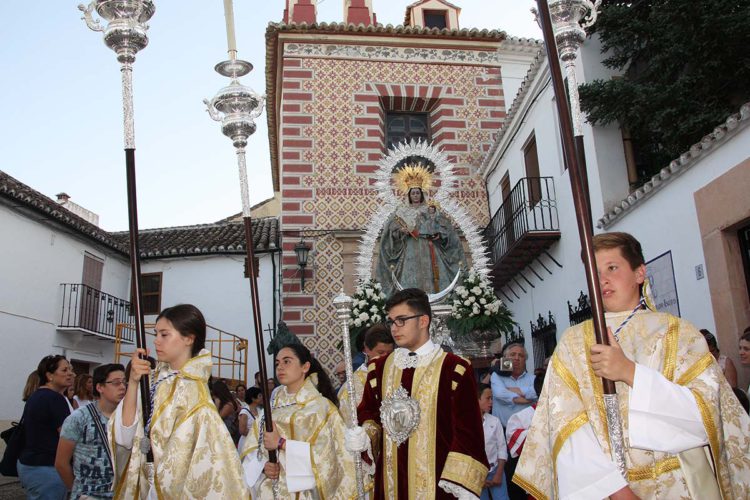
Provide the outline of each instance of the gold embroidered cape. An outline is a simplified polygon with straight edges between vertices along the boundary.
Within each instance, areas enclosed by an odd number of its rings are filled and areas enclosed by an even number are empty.
[[[333,403],[319,393],[312,380],[309,376],[303,386],[296,394],[288,394],[284,385],[273,394],[272,409],[273,422],[281,436],[288,440],[304,441],[310,444],[310,455],[315,478],[316,488],[293,494],[288,493],[285,471],[282,460],[281,474],[278,483],[280,493],[278,498],[306,500],[331,499],[347,499],[355,498],[357,494],[354,460],[352,455],[344,447],[344,425],[338,410]],[[241,458],[258,451],[259,426],[261,419],[255,421],[251,430],[247,436],[240,454]],[[260,499],[273,499],[273,482],[262,475],[256,488]]]
[[[207,384],[212,365],[210,352],[204,349],[184,365],[177,375],[159,385],[154,398],[151,438],[154,460],[154,486],[159,499],[249,498],[236,448],[226,427],[209,395]],[[145,499],[150,491],[145,468],[146,456],[140,452],[140,443],[144,436],[140,399],[136,431],[132,451],[115,445],[114,430],[120,411],[115,412],[107,425],[111,448],[116,451],[114,455],[116,476],[115,499]],[[160,363],[153,374],[158,380],[170,372],[168,365]]]
[[[695,396],[707,434],[713,460],[718,466],[719,485],[725,499],[750,498],[750,420],[737,400],[701,335],[690,323],[665,313],[642,311],[635,315],[620,333],[620,344],[626,356],[635,362],[659,371],[669,380],[690,389]],[[610,455],[608,432],[602,396],[602,380],[595,376],[590,365],[590,348],[594,343],[593,324],[589,322],[569,328],[563,336],[553,355],[533,421],[513,480],[539,500],[558,497],[558,483],[555,470],[557,456],[566,439],[582,425],[589,423],[606,455]],[[628,484],[639,498],[690,498],[677,457],[669,454],[630,448],[628,440],[628,417],[629,386],[618,381],[616,384],[625,440]],[[625,318],[626,314],[607,314],[608,325],[614,330]]]
[[[475,378],[471,365],[467,360],[438,348],[434,352],[430,361],[415,368],[400,369],[395,362],[398,350],[385,357],[378,358],[368,363],[368,376],[363,397],[358,410],[358,420],[370,436],[376,464],[374,499],[406,499],[421,500],[455,498],[444,489],[461,490],[480,496],[488,471]],[[383,432],[380,410],[381,405],[400,385],[419,403],[420,417],[418,425],[406,441],[399,446]]]

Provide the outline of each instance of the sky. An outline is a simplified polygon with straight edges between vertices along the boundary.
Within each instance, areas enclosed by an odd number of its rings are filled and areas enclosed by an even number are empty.
[[[0,4],[0,18],[4,21],[0,36],[0,94],[2,101],[0,120],[0,170],[54,199],[57,193],[66,192],[74,202],[100,215],[100,226],[108,231],[127,230],[127,217],[120,71],[114,52],[104,45],[101,33],[88,30],[74,0],[35,0],[32,9],[28,0],[3,0]],[[156,12],[149,24],[149,45],[138,54],[134,67],[134,105],[139,227],[148,228],[212,223],[241,211],[235,151],[230,140],[221,133],[220,124],[210,119],[201,100],[212,97],[230,81],[213,70],[215,64],[227,58],[223,0],[155,0]],[[256,68],[240,82],[261,94],[265,93],[265,30],[268,23],[281,21],[285,0],[234,0],[238,57],[250,61]],[[541,33],[529,11],[535,0],[453,0],[462,10],[459,21],[461,28],[501,29],[513,36],[541,38]],[[265,112],[256,120],[257,132],[248,140],[247,159],[251,204],[273,196]],[[397,25],[403,22],[405,7],[414,0],[372,0],[380,23]],[[318,22],[343,21],[343,0],[324,0],[318,3]]]

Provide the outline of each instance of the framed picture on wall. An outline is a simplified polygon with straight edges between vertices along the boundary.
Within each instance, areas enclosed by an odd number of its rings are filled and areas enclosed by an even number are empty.
[[[672,256],[670,250],[654,258],[646,263],[646,273],[650,282],[655,305],[657,310],[662,312],[666,312],[679,317],[680,315],[679,301],[675,278]]]

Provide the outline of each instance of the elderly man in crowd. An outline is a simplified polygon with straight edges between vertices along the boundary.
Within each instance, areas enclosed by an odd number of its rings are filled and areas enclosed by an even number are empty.
[[[499,418],[505,428],[511,415],[528,407],[536,401],[538,397],[534,389],[534,375],[526,371],[527,352],[524,346],[518,343],[506,344],[503,350],[503,357],[508,358],[512,361],[513,369],[507,377],[494,372],[491,377],[491,384],[493,396],[493,415]]]
[[[538,396],[534,388],[534,382],[535,376],[526,370],[527,351],[521,343],[511,343],[505,345],[502,352],[503,358],[509,358],[512,362],[512,372],[508,375],[502,375],[496,372],[491,375],[491,386],[493,397],[493,415],[499,418],[504,428],[507,427],[509,418],[514,414],[529,407],[537,401]],[[508,483],[508,493],[511,500],[527,498],[525,492],[515,484]],[[506,477],[512,477],[519,457],[508,459],[505,466]]]

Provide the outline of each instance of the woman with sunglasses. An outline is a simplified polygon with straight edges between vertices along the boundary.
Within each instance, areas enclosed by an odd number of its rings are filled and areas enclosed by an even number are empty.
[[[234,444],[209,395],[208,382],[212,366],[211,353],[205,349],[206,325],[203,315],[195,306],[184,304],[165,309],[157,318],[155,348],[159,362],[152,373],[148,359],[141,359],[138,354],[147,355],[146,349],[137,349],[132,358],[127,391],[109,423],[109,436],[115,440],[115,498],[247,498],[248,494],[242,476],[241,466]],[[151,416],[143,426],[139,395],[139,383],[142,376],[150,377]],[[153,477],[149,473],[146,464],[146,451],[150,448],[153,453]]]

